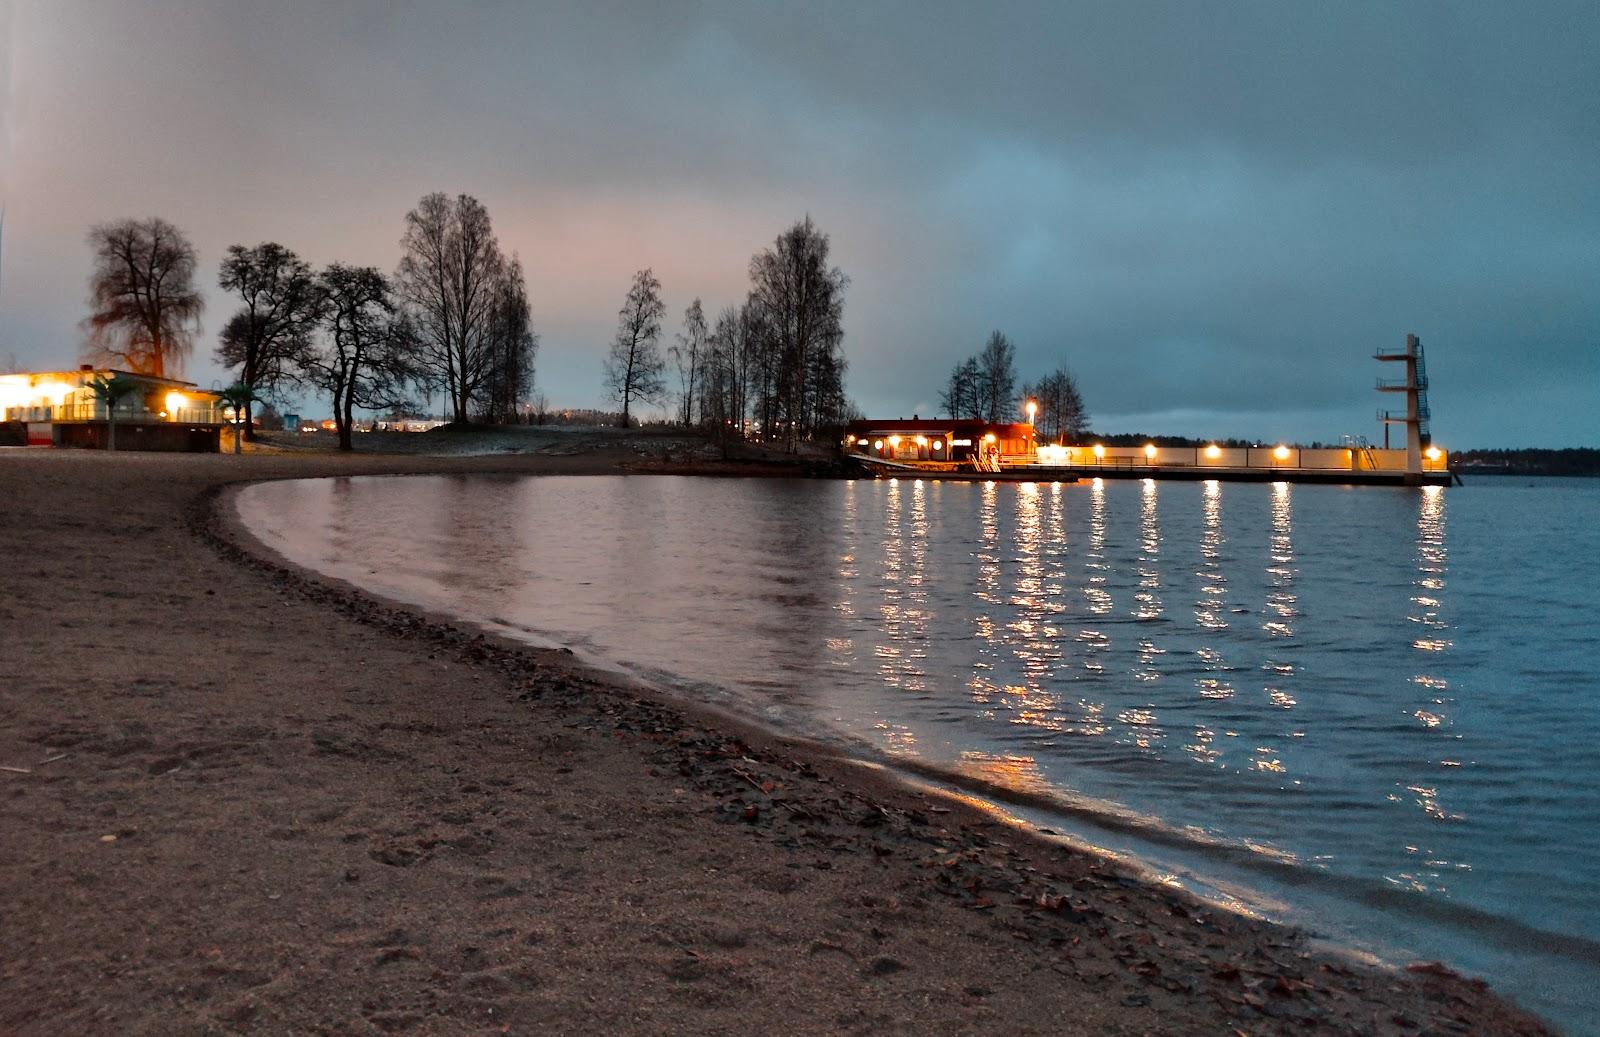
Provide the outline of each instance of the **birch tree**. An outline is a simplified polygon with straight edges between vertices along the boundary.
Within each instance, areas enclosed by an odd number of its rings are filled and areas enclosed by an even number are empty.
[[[488,373],[491,356],[491,326],[497,286],[503,275],[504,262],[486,209],[476,198],[463,194],[452,199],[440,192],[426,195],[406,217],[406,229],[401,241],[403,253],[395,278],[397,294],[417,335],[416,363],[427,384],[444,392],[454,423],[468,423],[472,405]]]
[[[661,284],[649,268],[636,273],[619,314],[618,325],[604,369],[604,383],[612,398],[621,405],[621,427],[628,427],[631,421],[631,408],[634,401],[658,403],[665,391],[664,362],[658,345],[665,308],[660,294]]]

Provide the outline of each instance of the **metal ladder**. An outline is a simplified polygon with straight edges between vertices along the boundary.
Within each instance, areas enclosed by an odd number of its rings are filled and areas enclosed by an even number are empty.
[[[1421,446],[1425,449],[1431,444],[1430,419],[1431,415],[1428,400],[1428,379],[1426,371],[1423,342],[1419,339],[1416,345],[1415,373],[1417,397],[1418,428]]]

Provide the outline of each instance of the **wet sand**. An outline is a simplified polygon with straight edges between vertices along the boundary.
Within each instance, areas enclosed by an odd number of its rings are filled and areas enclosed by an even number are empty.
[[[639,463],[622,448],[546,457],[193,456],[0,450],[0,955],[0,1034],[421,1033],[1339,1033],[1530,1034],[1550,1032],[1476,983],[1434,970],[1376,970],[1313,951],[1299,933],[1230,915],[1129,876],[1101,858],[1028,837],[975,808],[906,788],[810,747],[585,671],[566,654],[511,645],[286,566],[228,520],[225,486],[254,479],[352,473],[468,471],[615,472]]]

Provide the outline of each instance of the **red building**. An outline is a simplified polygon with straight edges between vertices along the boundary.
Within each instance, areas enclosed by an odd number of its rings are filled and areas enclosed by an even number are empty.
[[[921,419],[915,416],[911,419],[868,419],[850,423],[845,430],[844,448],[846,452],[868,458],[914,464],[987,467],[991,463],[1030,464],[1036,461],[1036,432],[1033,425],[1025,423],[996,423],[967,419]]]

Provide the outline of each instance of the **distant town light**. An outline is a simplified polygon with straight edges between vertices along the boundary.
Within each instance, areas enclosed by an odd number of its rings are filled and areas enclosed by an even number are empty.
[[[1279,460],[1286,460],[1290,455],[1290,451],[1288,447],[1284,445],[1278,445],[1274,451],[1274,456]]]
[[[1221,456],[1221,448],[1215,444],[1212,444],[1207,446],[1205,453],[1208,458],[1214,459]]]

